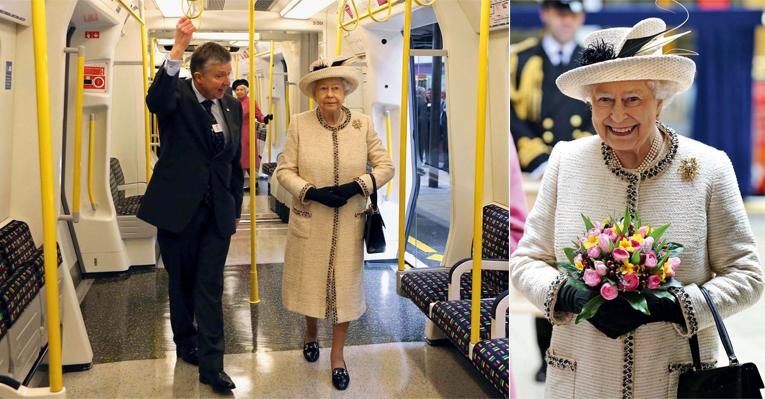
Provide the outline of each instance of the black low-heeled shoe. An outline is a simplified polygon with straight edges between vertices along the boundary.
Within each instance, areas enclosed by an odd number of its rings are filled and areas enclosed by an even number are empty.
[[[345,390],[348,386],[350,381],[350,377],[347,370],[347,366],[344,368],[334,368],[332,371],[332,383],[335,388],[339,390]]]
[[[318,359],[320,354],[319,347],[319,343],[315,341],[304,344],[303,351],[304,358],[309,362],[316,362]]]

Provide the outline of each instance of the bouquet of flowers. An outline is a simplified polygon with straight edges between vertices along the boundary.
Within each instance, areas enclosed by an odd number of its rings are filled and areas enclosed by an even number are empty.
[[[668,292],[669,287],[681,285],[673,277],[681,262],[678,256],[684,248],[681,244],[667,241],[661,237],[670,224],[655,228],[642,224],[638,216],[630,213],[628,208],[621,219],[608,217],[601,223],[593,223],[590,218],[582,214],[586,231],[584,235],[573,242],[575,247],[563,249],[569,262],[559,262],[558,266],[569,274],[568,284],[576,289],[591,291],[594,295],[583,307],[576,319],[576,323],[594,316],[603,302],[613,300],[620,296],[627,300],[631,307],[646,314],[650,314],[646,300],[646,294],[675,301],[675,296]]]

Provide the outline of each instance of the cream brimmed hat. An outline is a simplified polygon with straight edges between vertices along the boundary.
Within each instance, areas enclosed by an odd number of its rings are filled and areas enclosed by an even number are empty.
[[[338,59],[326,60],[320,59],[312,63],[309,67],[310,72],[303,76],[299,83],[299,87],[302,93],[308,97],[313,97],[313,93],[314,83],[322,79],[331,78],[341,78],[348,82],[350,87],[345,94],[349,94],[357,88],[360,82],[359,72],[356,67],[350,66],[344,64],[350,62],[351,58],[336,58]]]
[[[648,18],[639,22],[632,27],[610,28],[592,32],[585,40],[581,66],[564,73],[557,78],[556,83],[561,92],[570,97],[584,101],[586,96],[585,87],[592,84],[618,81],[641,80],[660,80],[675,82],[673,95],[687,90],[692,84],[695,74],[695,63],[687,57],[674,54],[662,54],[663,46],[688,33],[686,32],[667,36],[666,24],[659,18]],[[695,55],[691,51],[686,55]]]

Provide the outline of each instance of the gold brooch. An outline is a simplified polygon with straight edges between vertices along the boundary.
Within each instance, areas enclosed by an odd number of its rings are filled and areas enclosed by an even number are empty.
[[[361,128],[362,124],[360,120],[357,119],[352,121],[352,126],[357,130]]]
[[[682,160],[678,170],[682,176],[683,180],[689,181],[693,180],[698,175],[699,165],[696,158],[688,158]]]

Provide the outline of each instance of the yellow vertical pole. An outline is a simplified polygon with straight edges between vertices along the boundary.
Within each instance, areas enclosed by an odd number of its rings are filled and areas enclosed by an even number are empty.
[[[237,54],[234,54],[232,58],[233,58],[234,66],[234,79],[238,79],[240,75],[239,74],[239,58]]]
[[[273,80],[274,60],[273,62],[274,54],[274,44],[272,39],[270,42],[269,73],[269,78],[268,97],[269,101],[268,106],[269,113],[273,114]],[[274,122],[273,120],[269,122],[268,128],[267,151],[267,156],[268,162],[271,162],[271,152],[272,132],[276,129],[273,129]]]
[[[285,82],[285,101],[286,121],[286,125],[289,126],[291,120],[290,99],[290,89],[291,87],[289,82]]]
[[[154,79],[156,66],[155,61],[156,43],[156,39],[151,38],[150,43],[150,48],[149,61],[150,65],[149,72],[151,79]]]
[[[145,162],[146,182],[150,180],[152,171],[151,170],[151,119],[147,104],[143,100],[144,110],[145,146]],[[149,86],[148,79],[148,61],[147,52],[147,29],[144,21],[137,21],[140,23],[141,33],[141,45],[142,65],[144,92],[144,99],[147,95]],[[142,5],[142,15],[145,15],[144,8]]]
[[[250,289],[250,295],[249,302],[255,304],[260,303],[257,267],[256,215],[256,197],[257,193],[256,184],[256,180],[257,170],[256,165],[257,139],[255,133],[255,100],[251,94],[249,97],[249,114],[248,118],[249,124],[249,163],[250,167],[249,180],[250,191],[249,196],[250,220],[250,244],[251,250]],[[251,81],[255,75],[254,70],[254,33],[255,29],[254,8],[254,4],[255,0],[249,0],[249,47],[250,51],[249,64],[249,77]]]
[[[338,56],[341,54],[342,48],[342,16],[344,11],[344,7],[345,1],[343,0],[338,0],[338,6],[337,10],[338,18],[337,16],[338,24],[336,34],[336,48],[335,55]]]
[[[309,110],[313,109],[314,107],[314,101],[312,97],[309,97]]]
[[[57,263],[56,232],[56,206],[54,198],[53,159],[52,142],[50,122],[50,100],[49,93],[47,45],[46,12],[44,0],[31,0],[32,15],[37,107],[38,141],[43,226],[44,250],[44,268],[47,310],[48,340],[48,352],[50,391],[54,393],[63,390],[62,369],[62,354],[59,309],[59,295]],[[82,86],[82,81],[77,83]]]
[[[390,110],[386,110],[385,113],[386,135],[386,144],[389,157],[393,159],[392,148],[391,125]],[[392,181],[387,182],[386,195],[386,199],[390,196],[392,188]]]
[[[150,66],[149,71],[151,79],[153,80],[155,76],[156,68],[155,60],[156,44],[157,44],[156,39],[151,38],[150,43]],[[154,114],[150,114],[151,119],[151,123],[152,129],[150,130],[154,133],[150,141],[150,146],[153,144],[159,144],[159,136],[156,116]],[[156,154],[156,151],[153,147],[151,150]]]
[[[479,48],[478,83],[476,121],[476,144],[474,194],[473,230],[473,249],[472,290],[471,317],[471,344],[477,343],[479,339],[480,325],[481,262],[482,258],[482,211],[484,180],[484,161],[486,118],[488,69],[489,12],[490,8],[490,0],[481,0],[481,10]]]
[[[271,102],[271,107],[269,113],[273,116],[269,123],[269,128],[273,127],[273,129],[269,130],[268,141],[268,159],[271,160],[271,156],[272,146],[276,140],[276,136],[278,136],[278,131],[277,127],[278,117],[276,110],[276,104]]]
[[[259,106],[263,104],[262,98],[261,95],[262,95],[261,90],[261,85],[262,83],[260,77],[256,76],[253,78],[255,79],[257,83],[256,88],[257,86],[257,95],[256,99]],[[254,64],[254,59],[252,61]]]
[[[78,50],[77,61],[75,102],[74,139],[74,155],[73,164],[74,168],[73,175],[73,208],[72,212],[74,220],[77,221],[79,217],[81,202],[81,186],[82,130],[84,78],[85,50],[84,46],[79,46]]]
[[[398,246],[398,271],[404,271],[404,257],[406,245],[405,228],[406,159],[407,153],[407,144],[408,132],[407,123],[409,76],[411,21],[412,0],[405,0],[404,22],[403,33],[402,74],[400,125],[399,133],[400,137],[399,160],[399,205]]]

